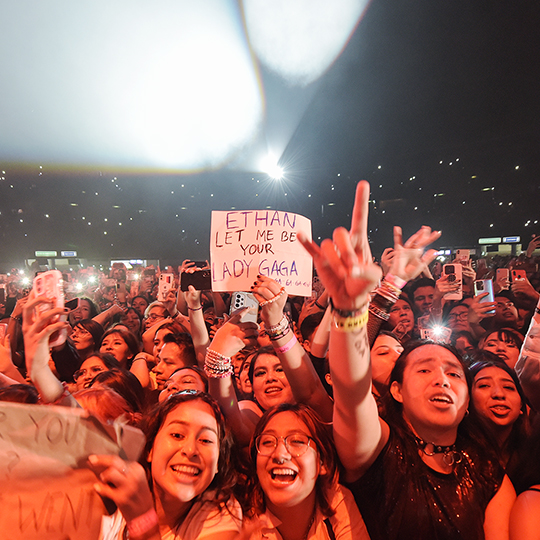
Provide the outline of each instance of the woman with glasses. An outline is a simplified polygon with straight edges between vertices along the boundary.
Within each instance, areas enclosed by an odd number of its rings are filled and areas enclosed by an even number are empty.
[[[74,346],[78,353],[81,360],[84,360],[94,353],[98,348],[104,333],[103,328],[100,324],[90,319],[86,319],[80,321],[75,325],[71,334],[67,340]]]
[[[120,368],[120,365],[114,356],[106,353],[94,353],[83,362],[78,370],[74,373],[73,377],[77,390],[81,390],[90,387],[93,380],[98,374],[114,368]]]
[[[250,501],[253,514],[251,518],[260,523],[250,538],[294,539],[309,540],[313,539],[360,540],[369,538],[365,525],[350,492],[338,484],[337,457],[327,428],[310,408],[303,405],[283,404],[268,410],[261,419],[255,431],[250,448],[252,485],[250,491]]]

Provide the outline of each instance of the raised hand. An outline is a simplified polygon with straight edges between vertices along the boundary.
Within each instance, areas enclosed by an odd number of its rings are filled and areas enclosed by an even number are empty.
[[[474,297],[469,307],[468,320],[470,324],[479,324],[484,318],[489,317],[494,315],[495,313],[496,302],[481,302],[482,299],[488,296],[489,292],[484,292]]]
[[[424,253],[424,248],[429,245],[440,237],[441,231],[432,231],[430,227],[424,226],[415,233],[404,243],[402,229],[398,226],[394,226],[394,248],[389,273],[407,281],[415,278],[423,272],[436,256],[436,250],[429,250]]]
[[[251,288],[254,295],[261,305],[260,310],[261,317],[266,326],[273,326],[278,324],[281,320],[283,316],[283,310],[287,300],[287,295],[284,289],[274,280],[265,276],[259,275]]]
[[[372,261],[367,232],[367,228],[369,197],[369,184],[362,180],[357,187],[352,217],[350,232],[341,227],[335,230],[332,239],[323,240],[320,247],[300,233],[297,238],[312,256],[319,276],[337,309],[346,310],[356,310],[367,304],[369,295],[381,278],[381,268]]]
[[[209,348],[225,356],[230,358],[246,346],[255,346],[258,335],[258,328],[257,324],[250,322],[241,322],[242,316],[247,312],[249,308],[242,308],[236,312],[216,331]]]
[[[125,461],[118,456],[108,455],[90,455],[89,460],[90,466],[100,481],[93,486],[99,495],[109,498],[115,502],[125,519],[129,522],[154,508],[152,495],[149,488],[144,469],[139,463]]]

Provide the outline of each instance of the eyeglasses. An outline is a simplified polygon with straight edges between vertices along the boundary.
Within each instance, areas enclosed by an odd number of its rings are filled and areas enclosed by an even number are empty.
[[[286,436],[288,437],[277,437],[272,434],[263,434],[256,438],[256,446],[258,453],[264,456],[268,456],[272,455],[276,448],[280,439],[284,441],[285,446],[288,452],[294,457],[298,457],[304,454],[310,446],[310,441],[313,439],[306,435],[301,433],[297,433]]]
[[[100,373],[101,372],[106,371],[104,367],[98,366],[93,366],[88,369],[78,370],[73,374],[73,376],[74,380],[78,380],[80,378],[85,376],[88,372],[92,375],[94,376]]]
[[[449,319],[452,320],[467,320],[468,316],[468,312],[464,312],[462,313],[452,314],[452,312],[449,316]]]
[[[152,313],[153,314],[149,314],[145,319],[150,320],[164,319],[165,317],[164,315]]]

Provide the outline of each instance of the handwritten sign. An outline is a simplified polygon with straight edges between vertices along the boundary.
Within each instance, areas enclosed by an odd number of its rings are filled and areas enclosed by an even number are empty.
[[[270,277],[286,288],[289,294],[304,296],[311,296],[312,282],[312,258],[297,241],[297,233],[301,231],[311,239],[311,220],[297,214],[273,210],[253,210],[251,211],[213,211],[212,216],[210,248],[212,277],[212,289],[217,292],[236,291],[249,291],[258,274]]]
[[[92,488],[97,478],[86,466],[88,456],[92,454],[115,454],[125,459],[136,460],[144,444],[144,434],[135,428],[119,425],[105,426],[82,410],[62,407],[8,403],[0,403],[0,528],[3,537],[15,540],[64,540],[70,538],[84,540],[94,540],[98,539],[102,515],[108,513],[102,500]]]

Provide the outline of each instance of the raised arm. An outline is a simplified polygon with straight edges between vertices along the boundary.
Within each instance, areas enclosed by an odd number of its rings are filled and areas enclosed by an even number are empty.
[[[297,340],[283,312],[283,308],[287,299],[287,295],[277,282],[265,276],[258,276],[252,290],[260,304],[261,308],[260,314],[272,344],[284,370],[296,401],[310,406],[327,422],[332,422],[333,402],[325,389],[307,353]]]
[[[240,322],[243,314],[249,309],[245,308],[236,313],[221,327],[217,331],[206,352],[205,371],[209,380],[209,391],[212,396],[221,406],[233,433],[241,446],[248,446],[256,424],[258,420],[250,410],[240,410],[232,378],[234,376],[231,358],[247,345],[255,345],[258,334],[258,329],[256,323],[244,323]]]
[[[184,298],[188,311],[191,330],[191,334],[198,364],[200,367],[204,367],[206,350],[210,342],[208,331],[205,322],[201,302],[201,291],[195,290],[194,286],[189,284],[188,291],[184,292]]]
[[[53,333],[69,326],[69,323],[59,320],[59,316],[66,313],[62,308],[56,308],[37,314],[35,308],[46,303],[51,300],[41,297],[35,298],[32,291],[23,309],[23,330],[26,360],[28,373],[33,383],[37,389],[44,403],[54,403],[60,400],[60,404],[75,407],[79,406],[75,399],[69,393],[65,391],[64,387],[51,370],[49,364],[49,339]]]
[[[404,241],[401,227],[395,226],[393,231],[394,237],[394,249],[383,252],[384,260],[383,266],[387,269],[385,277],[381,284],[377,289],[369,307],[368,332],[369,345],[372,346],[384,321],[388,320],[388,313],[399,297],[401,290],[407,282],[419,276],[435,256],[435,250],[431,250],[424,254],[423,249],[434,241],[440,236],[440,232],[433,231],[428,227],[422,227],[408,239]]]
[[[324,240],[320,247],[300,236],[300,240],[313,257],[319,275],[332,300],[333,310],[333,321],[330,338],[330,367],[334,391],[334,438],[339,455],[346,468],[347,480],[352,481],[360,477],[376,458],[388,440],[389,428],[379,417],[376,403],[371,391],[371,372],[366,324],[369,295],[380,279],[381,271],[372,261],[367,234],[369,187],[368,182],[360,182],[357,187],[350,232],[342,228],[335,229],[332,240]],[[405,244],[398,242],[400,249],[417,250],[416,256],[409,263],[420,268],[428,264],[431,254],[421,257],[421,250],[429,238],[439,236],[428,228],[423,228]],[[403,263],[408,264],[404,258]]]

